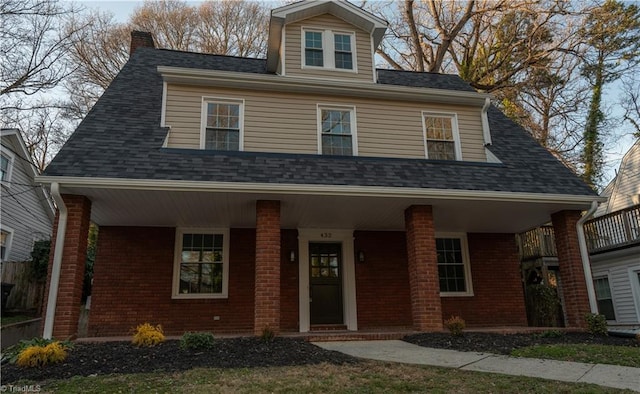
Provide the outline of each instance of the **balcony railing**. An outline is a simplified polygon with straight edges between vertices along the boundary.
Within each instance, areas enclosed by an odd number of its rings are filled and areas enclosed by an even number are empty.
[[[591,220],[585,223],[585,235],[587,240],[587,244],[590,254],[594,254],[615,248],[619,248],[638,243],[640,243],[640,204],[632,207],[614,212]]]
[[[587,221],[584,226],[587,245],[590,254],[595,254],[640,243],[640,204],[632,207],[621,210]],[[520,255],[522,261],[543,257],[553,257],[557,256],[553,226],[543,226],[517,235],[517,239]]]

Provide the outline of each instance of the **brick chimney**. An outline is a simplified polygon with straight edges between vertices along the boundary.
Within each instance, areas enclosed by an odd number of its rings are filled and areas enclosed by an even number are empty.
[[[135,30],[131,32],[130,53],[129,51],[130,58],[137,48],[142,47],[146,47],[155,48],[155,45],[152,34],[149,32],[135,31]]]

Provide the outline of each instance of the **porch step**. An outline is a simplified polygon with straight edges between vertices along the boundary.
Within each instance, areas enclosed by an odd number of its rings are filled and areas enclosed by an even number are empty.
[[[347,326],[342,324],[325,324],[321,325],[311,325],[310,327],[310,331],[313,332],[317,332],[338,331],[347,331]]]

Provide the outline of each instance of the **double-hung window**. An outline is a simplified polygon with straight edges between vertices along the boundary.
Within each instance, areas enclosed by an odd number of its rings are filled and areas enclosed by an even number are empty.
[[[443,237],[436,237],[436,248],[440,291],[442,295],[472,295],[469,260],[466,242],[466,238],[463,234],[459,236],[454,235]]]
[[[203,121],[201,141],[201,149],[216,150],[235,151],[242,150],[243,105],[242,101],[230,100],[205,99],[203,102]]]
[[[594,278],[594,285],[598,307],[599,313],[605,316],[607,320],[615,320],[615,312],[608,277],[603,277],[599,278]]]
[[[355,37],[354,33],[346,32],[339,32],[330,30],[308,29],[303,29],[304,44],[303,63],[304,67],[320,67],[339,70],[355,70],[355,58],[353,50],[355,46]]]
[[[326,155],[334,155],[351,156],[357,154],[355,146],[355,111],[353,107],[318,107],[319,116],[320,146],[319,153]]]
[[[456,114],[442,114],[423,112],[423,121],[425,144],[425,154],[428,159],[437,160],[462,160],[459,135]]]
[[[174,271],[174,288],[173,292],[174,298],[227,298],[228,292],[229,231],[225,229],[200,230],[196,229],[178,229],[176,237]]]
[[[12,232],[4,229],[0,231],[0,261],[5,261],[8,257],[11,241]]]
[[[11,169],[13,158],[13,156],[11,156],[7,153],[3,152],[0,156],[0,182],[5,183],[10,182],[11,173]]]

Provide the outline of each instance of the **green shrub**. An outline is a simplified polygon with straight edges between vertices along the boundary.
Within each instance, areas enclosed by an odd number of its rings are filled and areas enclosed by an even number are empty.
[[[214,337],[212,333],[208,332],[187,332],[183,334],[180,340],[180,348],[185,349],[205,349],[210,348],[214,346]]]
[[[557,338],[562,337],[565,335],[563,331],[557,330],[547,330],[535,335],[540,338]]]
[[[58,342],[66,350],[72,348],[72,343],[68,341],[62,341],[62,342],[52,339],[36,338],[28,340],[21,340],[16,344],[7,348],[2,351],[2,356],[1,361],[3,365],[6,362],[16,364],[19,357],[22,352],[27,349],[31,347],[41,347],[43,348],[50,344]]]
[[[589,313],[585,315],[585,319],[587,324],[587,331],[594,335],[602,335],[604,336],[608,335],[606,317],[600,314]]]
[[[165,339],[161,325],[153,326],[148,323],[143,323],[145,324],[138,325],[133,336],[132,343],[137,346],[151,347],[156,345],[164,341]]]
[[[465,322],[461,317],[457,316],[451,316],[450,318],[444,321],[445,327],[450,331],[453,336],[460,336],[462,335],[462,331],[466,326]]]
[[[272,341],[275,337],[275,333],[273,329],[269,326],[265,326],[262,330],[261,339],[266,342],[268,342]]]
[[[526,293],[527,311],[531,325],[536,326],[549,327],[558,326],[558,316],[561,309],[561,304],[557,293],[557,289],[551,286],[540,284],[531,284],[526,286]]]

